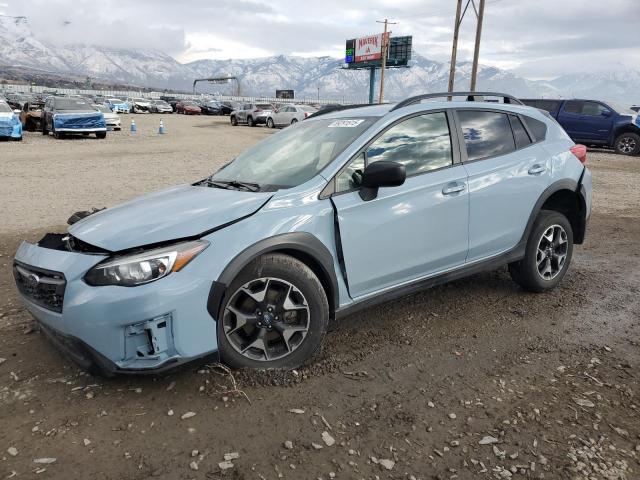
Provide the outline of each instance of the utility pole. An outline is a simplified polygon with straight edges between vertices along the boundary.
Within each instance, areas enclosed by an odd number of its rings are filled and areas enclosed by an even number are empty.
[[[458,38],[459,38],[459,30],[460,26],[469,6],[472,5],[474,11],[477,19],[473,64],[472,69],[470,91],[475,91],[481,35],[484,12],[485,0],[479,0],[479,10],[476,6],[476,0],[467,0],[464,9],[461,14],[462,0],[457,0],[456,14],[450,70],[448,88],[448,92],[452,92],[454,87],[456,63]],[[452,96],[447,99],[451,100]]]
[[[459,33],[459,29],[461,21],[460,14],[461,16],[461,10],[462,0],[457,0],[456,15],[455,19],[454,32],[452,51],[451,58],[449,78],[448,85],[448,92],[452,92],[454,87],[455,72],[456,66],[457,53],[457,49]],[[447,98],[451,101],[451,96]]]
[[[388,54],[388,46],[387,31],[388,25],[394,25],[398,22],[389,22],[387,18],[383,21],[377,21],[377,23],[384,23],[384,32],[382,38],[382,57],[380,83],[379,104],[383,104],[384,94],[384,81],[386,65],[386,61]]]
[[[479,53],[481,36],[483,19],[484,11],[485,0],[479,0],[479,12],[476,12],[477,16],[477,22],[474,53],[472,72],[471,80],[470,91],[475,91],[476,85],[476,80],[478,65]],[[475,9],[475,3],[474,6]]]

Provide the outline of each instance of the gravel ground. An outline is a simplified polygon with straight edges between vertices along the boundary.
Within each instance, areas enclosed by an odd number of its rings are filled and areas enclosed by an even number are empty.
[[[329,335],[319,361],[297,372],[226,372],[215,366],[193,366],[163,377],[105,379],[86,376],[49,345],[21,306],[11,280],[10,262],[20,240],[60,229],[73,210],[111,205],[152,189],[200,178],[270,132],[264,128],[230,127],[226,118],[163,116],[168,134],[157,136],[158,116],[135,116],[139,133],[110,133],[106,140],[86,139],[60,141],[28,133],[23,143],[0,144],[2,155],[0,261],[0,473],[5,478],[196,479],[475,479],[479,478],[640,479],[639,365],[640,361],[640,159],[590,151],[588,163],[594,174],[594,208],[586,244],[575,249],[572,267],[560,288],[538,296],[522,292],[503,270],[481,274],[349,316]]]

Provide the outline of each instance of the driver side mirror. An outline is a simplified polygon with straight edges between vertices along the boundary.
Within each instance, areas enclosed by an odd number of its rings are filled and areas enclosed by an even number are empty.
[[[605,117],[611,117],[612,113],[610,110],[605,110],[601,112],[601,115]]]
[[[365,202],[376,198],[380,187],[393,187],[402,185],[406,179],[406,171],[405,166],[397,162],[391,161],[380,161],[368,164],[362,175],[360,196]]]

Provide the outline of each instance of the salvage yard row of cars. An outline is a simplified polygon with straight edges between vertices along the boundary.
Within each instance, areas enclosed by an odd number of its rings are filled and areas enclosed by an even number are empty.
[[[263,125],[269,128],[281,128],[298,123],[311,116],[345,107],[341,105],[313,105],[287,103],[249,102],[244,103],[203,98],[187,100],[165,95],[157,99],[130,96],[124,99],[116,97],[71,95],[71,96],[50,95],[46,98],[28,94],[12,93],[6,95],[6,103],[0,96],[0,138],[22,139],[22,131],[40,131],[44,134],[52,133],[57,139],[73,133],[94,134],[99,138],[105,138],[107,130],[120,130],[123,125],[118,114],[147,113],[198,115],[229,115],[231,126],[246,125],[252,127]],[[640,155],[640,117],[637,111],[638,107],[627,107],[618,103],[593,100],[521,99],[524,104],[544,111],[562,126],[573,141],[589,146],[614,149],[618,154],[631,155]]]

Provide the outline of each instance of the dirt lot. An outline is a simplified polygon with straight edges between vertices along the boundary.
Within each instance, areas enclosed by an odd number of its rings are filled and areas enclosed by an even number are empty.
[[[119,132],[99,141],[92,138],[62,141],[27,133],[23,143],[0,143],[0,191],[2,196],[0,256],[0,474],[6,478],[193,479],[451,479],[455,478],[640,479],[640,348],[640,159],[592,151],[587,162],[594,173],[595,201],[586,244],[575,249],[573,264],[561,288],[538,296],[522,292],[503,270],[479,275],[362,312],[347,319],[329,334],[321,358],[309,368],[287,373],[233,372],[239,392],[233,392],[232,380],[217,368],[196,366],[159,378],[94,378],[82,373],[48,344],[19,303],[10,274],[11,259],[21,239],[36,239],[47,231],[59,231],[72,211],[111,205],[149,190],[201,178],[270,131],[262,128],[230,127],[227,119],[164,116],[167,136],[156,135],[159,116],[135,116],[139,133]]]

